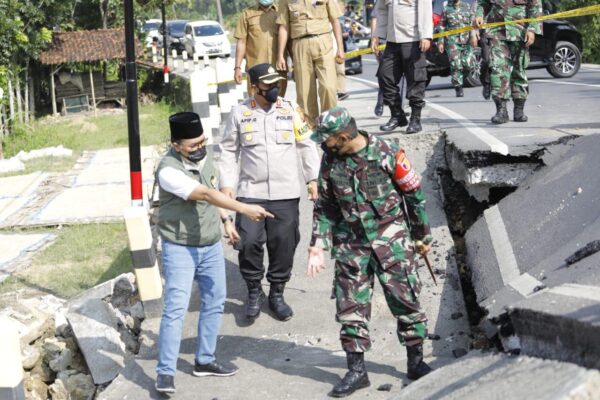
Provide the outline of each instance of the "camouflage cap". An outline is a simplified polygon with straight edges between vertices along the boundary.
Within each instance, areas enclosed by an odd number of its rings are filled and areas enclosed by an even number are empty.
[[[336,133],[347,127],[351,120],[351,116],[346,108],[336,106],[322,113],[317,120],[317,126],[314,132],[311,136],[312,140],[318,143],[325,141],[329,135]]]

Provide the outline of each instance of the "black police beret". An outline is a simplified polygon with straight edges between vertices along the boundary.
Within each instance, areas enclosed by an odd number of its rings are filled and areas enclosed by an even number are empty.
[[[193,139],[203,135],[203,129],[199,115],[193,112],[181,112],[171,115],[169,118],[169,122],[171,134],[171,140],[175,141],[183,139]]]

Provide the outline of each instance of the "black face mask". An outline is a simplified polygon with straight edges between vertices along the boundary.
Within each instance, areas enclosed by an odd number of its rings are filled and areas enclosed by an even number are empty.
[[[339,153],[340,147],[337,146],[337,144],[332,148],[328,147],[325,142],[321,142],[321,148],[324,152],[325,154],[329,156],[333,156],[339,158],[343,158],[347,156],[345,155],[340,155]]]
[[[202,147],[192,152],[190,152],[186,158],[190,161],[196,163],[202,160],[206,157],[207,153],[207,151],[206,147]]]
[[[268,102],[273,103],[277,102],[277,98],[279,93],[279,88],[276,86],[274,86],[265,91],[259,89],[258,93],[265,98]]]

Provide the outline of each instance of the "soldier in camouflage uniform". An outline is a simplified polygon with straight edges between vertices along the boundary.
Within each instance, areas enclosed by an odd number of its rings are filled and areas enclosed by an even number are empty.
[[[463,97],[463,87],[464,73],[470,73],[472,56],[472,49],[469,43],[469,32],[464,32],[457,35],[446,36],[438,41],[438,49],[442,54],[445,49],[450,61],[452,83],[456,92],[456,97]],[[439,25],[439,33],[471,25],[473,17],[468,3],[464,3],[460,0],[451,1],[444,6],[441,21]]]
[[[528,118],[523,111],[528,92],[526,69],[529,63],[529,48],[535,40],[535,34],[541,34],[541,22],[532,22],[499,26],[487,29],[486,35],[492,39],[491,54],[491,87],[492,97],[496,105],[496,113],[491,119],[493,123],[498,124],[506,123],[509,119],[506,105],[508,100],[512,97],[514,104],[514,112],[513,119],[517,122],[526,122]],[[536,18],[542,15],[542,7],[541,0],[478,0],[474,25],[479,28],[484,21],[489,22],[507,22],[527,18]],[[484,16],[484,10],[490,11]]]
[[[357,129],[355,121],[344,108],[334,107],[320,116],[313,140],[320,142],[325,153],[322,159],[318,183],[318,199],[315,204],[313,219],[313,230],[309,254],[308,274],[313,277],[324,268],[324,250],[331,250],[335,263],[334,283],[337,311],[336,320],[342,324],[340,335],[342,346],[346,353],[349,371],[330,393],[334,397],[344,397],[370,384],[364,363],[364,353],[371,348],[368,325],[375,275],[381,284],[388,305],[397,322],[397,334],[401,343],[407,346],[408,364],[407,376],[411,379],[418,379],[432,370],[422,359],[422,344],[427,332],[426,323],[427,319],[418,302],[421,284],[415,272],[415,251],[424,254],[430,249],[432,240],[419,177],[401,149],[396,145]]]

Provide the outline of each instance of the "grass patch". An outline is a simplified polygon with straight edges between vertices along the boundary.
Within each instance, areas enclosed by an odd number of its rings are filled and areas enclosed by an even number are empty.
[[[12,133],[4,139],[4,155],[6,159],[15,155],[21,150],[25,151],[61,145],[72,150],[78,154],[86,150],[94,150],[128,146],[127,112],[124,110],[110,115],[92,116],[76,116],[68,118],[61,118],[56,121],[49,119],[42,119],[28,125],[22,125],[16,126]],[[169,136],[168,116],[172,113],[171,107],[163,103],[141,105],[139,109],[140,133],[141,142],[143,146],[167,142]]]
[[[123,223],[93,224],[70,226],[64,227],[53,231],[58,237],[51,245],[34,257],[30,266],[14,273],[0,284],[0,294],[11,292],[23,289],[27,292],[41,292],[50,293],[63,298],[71,298],[85,290],[111,279],[123,273],[132,272],[131,259],[127,244],[127,233]]]

